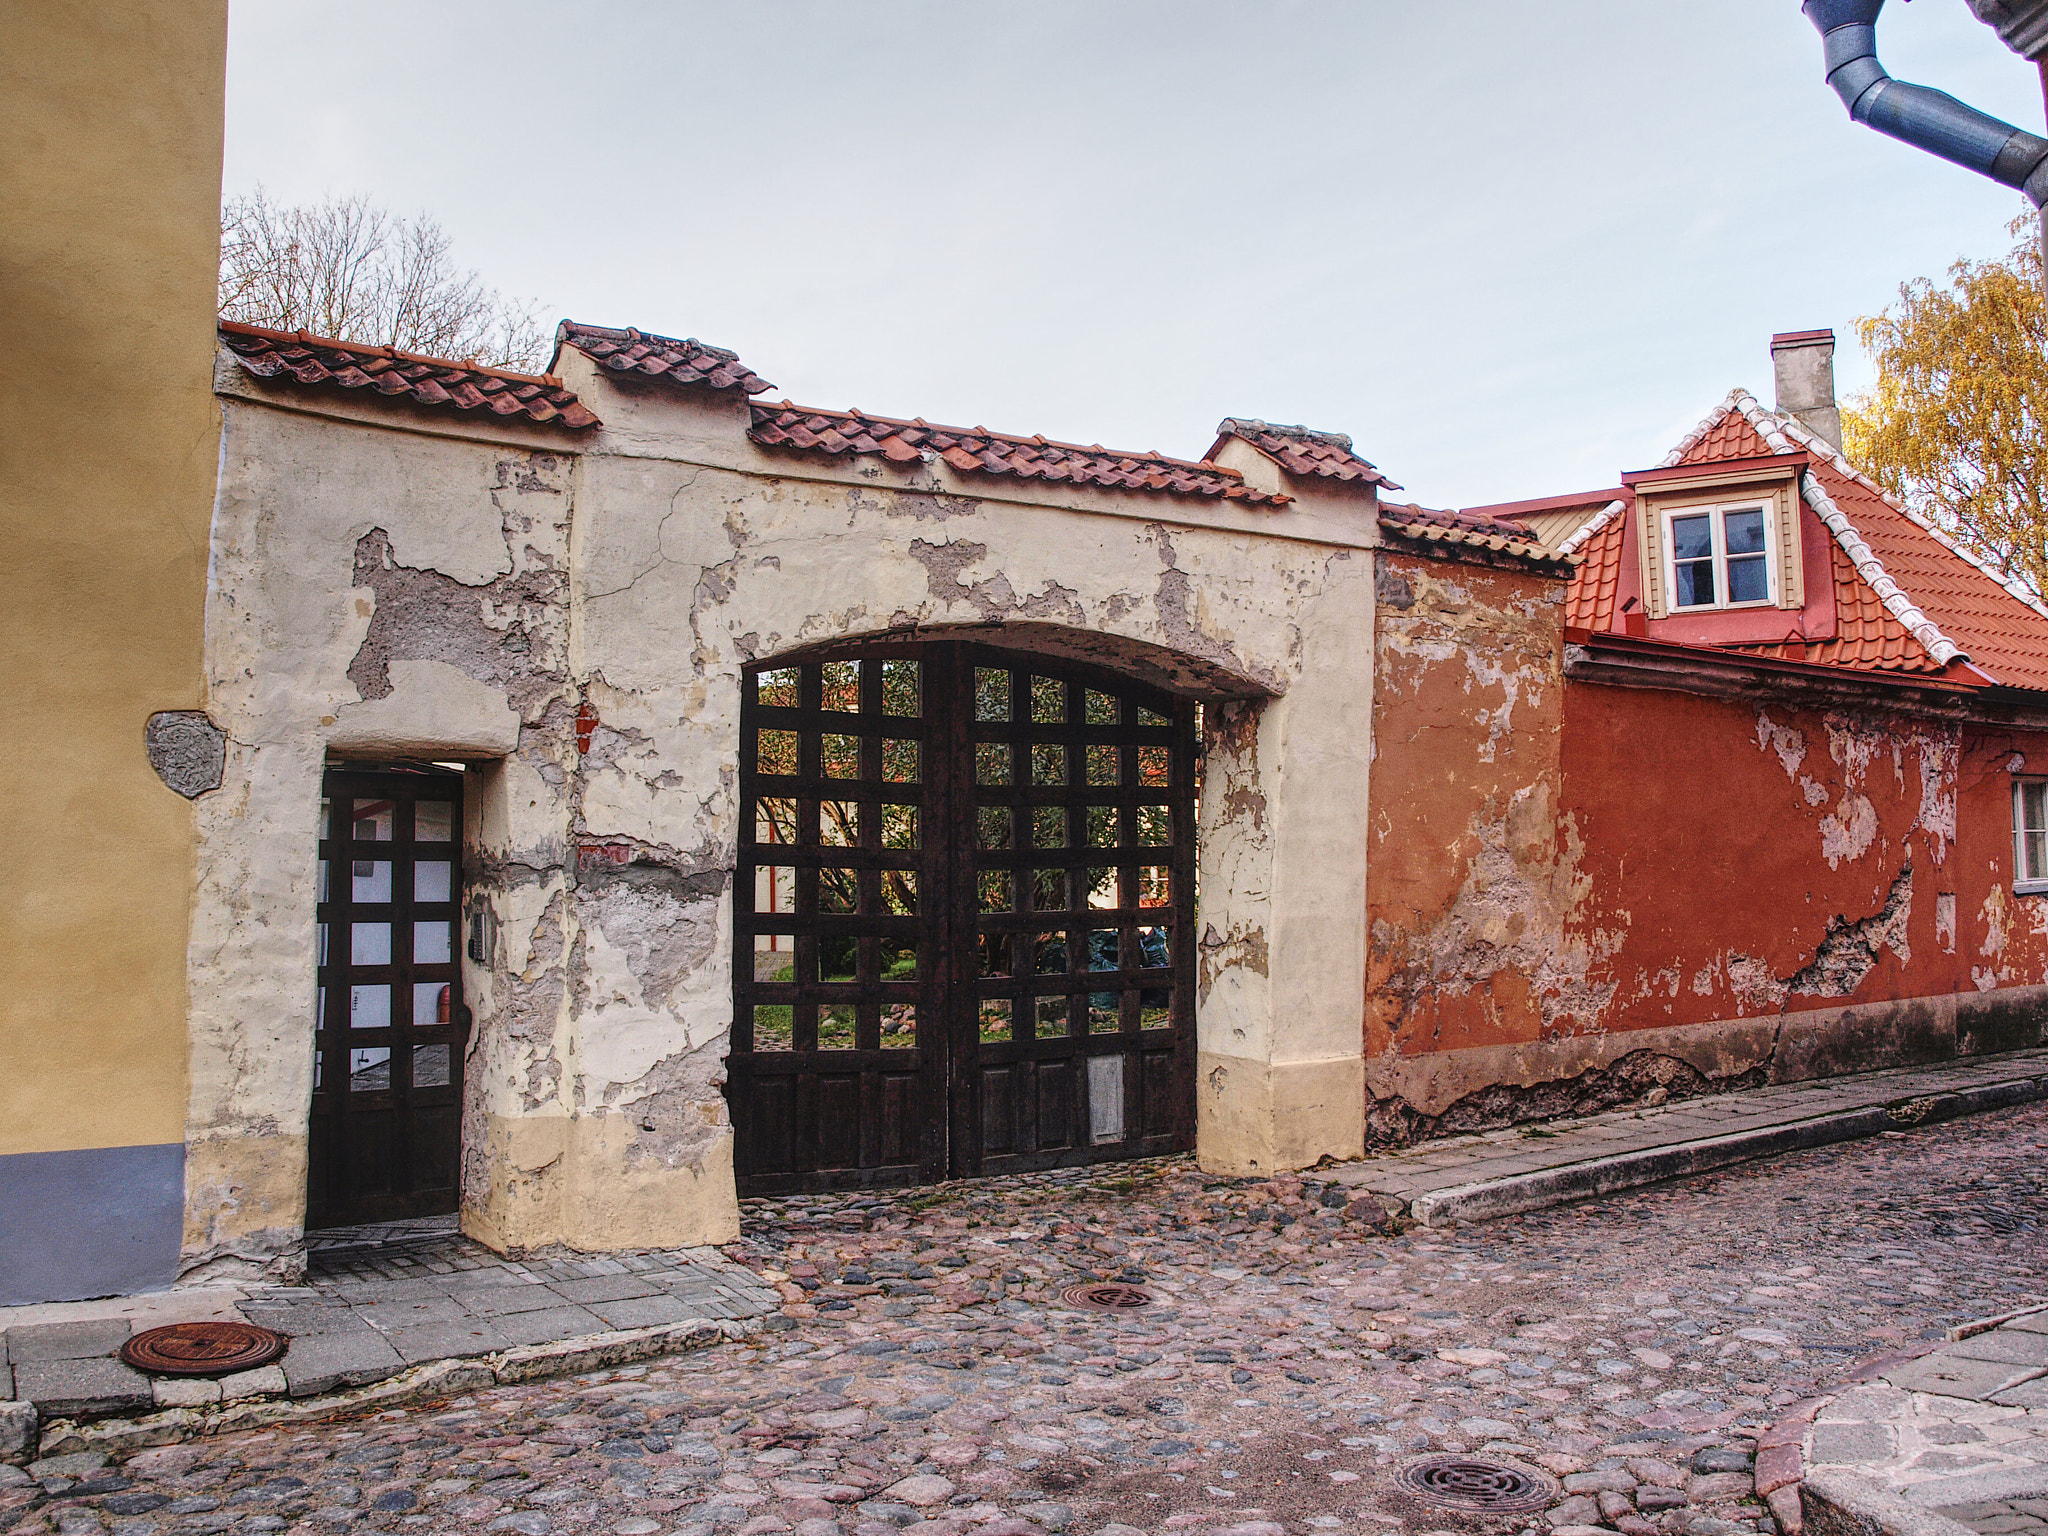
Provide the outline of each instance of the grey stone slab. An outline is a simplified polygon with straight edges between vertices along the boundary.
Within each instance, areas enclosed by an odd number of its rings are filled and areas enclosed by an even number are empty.
[[[2000,1406],[2019,1407],[2032,1410],[2048,1409],[2048,1378],[2037,1378],[1996,1393],[1988,1400]]]
[[[1901,1491],[1909,1502],[1923,1509],[1945,1510],[1956,1505],[2000,1501],[2048,1494],[2048,1465],[2031,1464],[1937,1478],[1908,1486]]]
[[[45,1417],[99,1414],[146,1408],[154,1403],[151,1380],[115,1359],[102,1357],[90,1359],[55,1359],[24,1361],[13,1366],[16,1391],[22,1399],[34,1402]]]
[[[429,1324],[463,1322],[475,1315],[454,1297],[438,1294],[429,1298],[383,1302],[355,1307],[356,1314],[375,1328],[385,1331],[417,1327]]]
[[[2020,1365],[2048,1366],[2048,1335],[2001,1327],[1947,1346],[1941,1351],[1942,1355]]]
[[[304,1397],[346,1386],[363,1385],[386,1378],[404,1367],[406,1362],[383,1334],[367,1330],[317,1335],[293,1341],[282,1362],[291,1396]]]
[[[522,1284],[497,1286],[460,1292],[457,1297],[472,1315],[488,1317],[558,1308],[567,1303],[555,1288],[536,1282]]]
[[[2048,1334],[2048,1311],[2028,1313],[2001,1326],[2001,1330],[2010,1329],[2033,1333]]]
[[[260,1307],[245,1302],[239,1309],[247,1321],[294,1337],[369,1330],[371,1325],[354,1309],[344,1306],[298,1306],[287,1308]]]
[[[512,1341],[499,1331],[489,1319],[466,1317],[457,1322],[436,1322],[397,1330],[389,1335],[389,1342],[408,1363],[448,1358],[459,1358],[487,1354],[510,1347]]]
[[[2041,1369],[1992,1361],[1952,1357],[1943,1351],[1895,1366],[1881,1373],[1885,1382],[1904,1390],[1982,1401],[2025,1380],[2042,1374]]]
[[[1811,1461],[1818,1465],[1862,1464],[1884,1462],[1893,1455],[1894,1435],[1890,1426],[1881,1423],[1861,1422],[1817,1423],[1813,1432]]]
[[[691,1309],[675,1297],[667,1295],[651,1295],[610,1301],[597,1301],[589,1304],[588,1309],[602,1319],[608,1327],[618,1329],[653,1326],[680,1321],[692,1315]]]
[[[431,1280],[418,1278],[366,1281],[354,1281],[321,1287],[323,1293],[331,1298],[352,1306],[373,1305],[405,1300],[420,1300],[447,1295],[445,1287]]]
[[[84,1359],[113,1355],[131,1335],[131,1324],[119,1318],[21,1325],[7,1331],[7,1359],[13,1363]]]
[[[491,1326],[512,1345],[530,1345],[580,1337],[608,1331],[605,1324],[591,1312],[572,1306],[559,1306],[547,1310],[498,1315],[490,1319]]]
[[[567,1280],[555,1283],[552,1288],[572,1303],[584,1304],[656,1295],[657,1288],[641,1277],[619,1274]]]
[[[528,1277],[523,1274],[510,1272],[500,1265],[468,1267],[449,1274],[440,1280],[440,1287],[449,1294],[464,1295],[474,1291],[530,1284]]]

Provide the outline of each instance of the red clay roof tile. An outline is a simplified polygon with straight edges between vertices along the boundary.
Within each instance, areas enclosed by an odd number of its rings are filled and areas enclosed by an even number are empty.
[[[753,404],[751,438],[762,447],[884,458],[904,464],[930,454],[962,473],[994,475],[1139,492],[1155,492],[1238,501],[1251,505],[1282,505],[1292,498],[1258,492],[1245,485],[1237,472],[1210,463],[1175,460],[1155,453],[1130,453],[994,432],[987,429],[934,426],[920,419],[904,420],[871,416],[856,410],[830,411],[784,404]]]
[[[1566,627],[1606,632],[1614,628],[1616,595],[1618,587],[1626,519],[1618,516],[1583,541],[1577,550],[1580,565],[1567,589]]]
[[[1293,425],[1270,424],[1257,419],[1225,418],[1219,425],[1217,439],[1206,457],[1212,458],[1225,440],[1235,436],[1273,458],[1287,472],[1301,478],[1315,477],[1380,486],[1390,490],[1403,489],[1354,452],[1350,436]]]
[[[557,351],[563,344],[576,347],[607,370],[681,385],[700,384],[715,390],[736,388],[751,396],[773,387],[739,362],[736,353],[694,340],[664,337],[627,328],[622,331],[564,320],[557,330]]]
[[[250,374],[262,379],[352,391],[365,390],[430,408],[522,418],[530,422],[581,431],[601,423],[560,380],[414,354],[396,349],[315,336],[304,331],[284,332],[224,319],[218,322],[219,337]]]
[[[1708,427],[1676,462],[1687,465],[1702,465],[1720,461],[1771,456],[1774,450],[1741,413],[1728,409],[1712,426]]]

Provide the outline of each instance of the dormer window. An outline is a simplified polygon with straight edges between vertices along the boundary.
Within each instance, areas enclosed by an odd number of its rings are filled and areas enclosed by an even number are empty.
[[[1773,604],[1776,600],[1770,545],[1770,519],[1767,506],[1752,502],[1667,512],[1668,586],[1671,611],[1704,611]]]

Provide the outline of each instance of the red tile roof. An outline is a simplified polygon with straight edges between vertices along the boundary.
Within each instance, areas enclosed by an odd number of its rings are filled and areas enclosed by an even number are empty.
[[[1385,502],[1379,505],[1379,523],[1383,535],[1427,546],[1454,546],[1446,558],[1479,559],[1480,563],[1507,564],[1556,576],[1568,576],[1572,568],[1569,558],[1557,555],[1519,523],[1464,512]]]
[[[600,425],[599,419],[554,377],[529,375],[462,362],[422,356],[390,348],[315,336],[304,331],[284,332],[224,319],[218,322],[219,338],[250,374],[266,380],[350,391],[363,391],[431,409],[522,418],[533,423],[582,430]]]
[[[956,471],[1139,492],[1154,492],[1231,500],[1253,505],[1281,505],[1292,498],[1259,492],[1245,485],[1239,473],[1210,463],[1177,460],[1155,453],[1132,453],[992,432],[986,429],[936,426],[919,419],[905,420],[871,416],[857,410],[828,411],[783,404],[753,404],[751,438],[764,447],[839,455],[879,456],[896,463],[913,463],[928,455],[938,457]]]
[[[1293,425],[1270,424],[1256,419],[1226,418],[1219,425],[1217,439],[1205,457],[1212,459],[1225,441],[1233,437],[1243,440],[1275,460],[1285,471],[1300,478],[1323,478],[1381,486],[1392,491],[1402,489],[1354,451],[1350,436]]]
[[[1578,549],[1579,567],[1567,589],[1566,626],[1603,632],[1615,628],[1615,608],[1626,519],[1618,516],[1583,541]]]
[[[773,387],[739,362],[736,353],[691,339],[679,339],[644,333],[632,328],[616,330],[563,320],[557,331],[557,354],[562,345],[574,346],[607,370],[682,385],[700,384],[715,390],[737,389],[750,396]]]
[[[2048,692],[2048,613],[2015,593],[1896,503],[1796,421],[1767,411],[1739,390],[1679,445],[1666,464],[1702,464],[1807,451],[1812,457],[1804,480],[1810,500],[1839,512],[1846,526],[1827,530],[1838,631],[1835,640],[1732,647],[1749,653],[1875,672],[1922,674],[1945,671],[1951,645],[1994,682]],[[1618,519],[1580,546],[1582,564],[1567,594],[1568,625],[1602,632],[1615,628],[1615,581],[1621,553],[1622,521]]]

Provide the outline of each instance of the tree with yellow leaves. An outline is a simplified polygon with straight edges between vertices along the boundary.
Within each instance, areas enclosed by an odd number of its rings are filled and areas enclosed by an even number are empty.
[[[1944,287],[1924,278],[1901,286],[1899,301],[1879,315],[1857,320],[1858,337],[1878,369],[1874,388],[1850,402],[1843,413],[1846,452],[1853,463],[1968,550],[2040,594],[2048,594],[2048,295],[2044,295],[2042,255],[2030,217],[2021,217],[2011,231],[2029,235],[2003,260],[1954,263]]]

